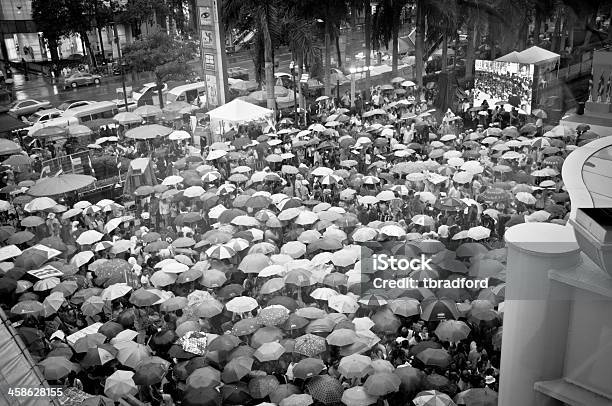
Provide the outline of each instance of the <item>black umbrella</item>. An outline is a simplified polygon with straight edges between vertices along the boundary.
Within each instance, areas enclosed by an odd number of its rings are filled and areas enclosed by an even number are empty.
[[[124,330],[123,326],[120,324],[116,322],[112,321],[109,321],[105,323],[98,329],[98,333],[100,333],[104,335],[109,339],[113,338],[120,332]]]
[[[194,388],[188,387],[182,401],[182,406],[220,406],[222,401],[221,397],[221,393],[214,389],[215,388],[207,387]]]

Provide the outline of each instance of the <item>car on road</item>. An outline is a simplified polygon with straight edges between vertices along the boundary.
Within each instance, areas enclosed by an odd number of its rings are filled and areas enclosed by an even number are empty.
[[[44,100],[40,101],[34,99],[18,100],[9,106],[9,111],[13,113],[19,117],[24,116],[28,116],[40,110],[49,109],[53,107],[48,100]]]
[[[52,119],[60,117],[63,113],[63,111],[55,108],[51,108],[53,109],[40,110],[31,115],[27,118],[27,122],[32,123],[30,124],[42,123]]]
[[[97,85],[101,83],[101,76],[84,72],[76,72],[64,78],[64,83],[63,85],[64,89],[71,87],[76,89],[78,86],[94,84]]]
[[[69,99],[64,101],[56,108],[63,111],[67,111],[74,108],[83,106],[88,105],[94,103],[91,101],[82,100],[76,99]]]

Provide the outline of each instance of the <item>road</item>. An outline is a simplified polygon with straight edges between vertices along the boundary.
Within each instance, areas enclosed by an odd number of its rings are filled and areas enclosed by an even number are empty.
[[[61,85],[53,83],[52,79],[40,76],[30,75],[30,81],[25,81],[23,74],[14,74],[14,89],[16,98],[20,100],[32,98],[37,100],[44,99],[49,100],[52,104],[56,106],[68,99],[73,99],[94,100],[99,101],[117,99],[117,89],[122,87],[120,76],[110,77],[105,77],[101,85],[95,86],[80,87],[76,89],[64,89]],[[230,68],[242,68],[248,70],[250,78],[254,78],[254,66],[249,52],[240,52],[242,53],[228,56],[228,64]],[[126,86],[132,86],[135,90],[142,84],[153,81],[151,75],[140,75],[143,76],[133,83],[130,75],[126,75]],[[291,54],[287,52],[282,52],[275,57],[279,62],[279,69],[288,72]],[[169,81],[168,83],[169,89],[182,83]]]

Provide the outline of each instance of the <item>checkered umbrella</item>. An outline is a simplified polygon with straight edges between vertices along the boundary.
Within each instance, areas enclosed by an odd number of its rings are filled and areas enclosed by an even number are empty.
[[[328,375],[321,375],[311,378],[306,385],[311,396],[318,401],[325,404],[331,404],[341,402],[344,389],[340,382],[336,379]]]

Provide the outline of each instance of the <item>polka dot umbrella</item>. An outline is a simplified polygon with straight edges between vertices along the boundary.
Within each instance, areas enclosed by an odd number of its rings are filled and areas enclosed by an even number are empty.
[[[323,352],[327,349],[325,338],[311,334],[306,334],[301,336],[296,339],[295,344],[294,352],[310,357],[314,357]]]

